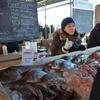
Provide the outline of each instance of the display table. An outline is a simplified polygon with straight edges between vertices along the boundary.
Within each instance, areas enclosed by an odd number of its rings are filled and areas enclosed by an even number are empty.
[[[12,66],[16,66],[21,64],[21,54],[19,53],[17,54],[10,54],[6,56],[0,55],[0,70],[5,69]],[[66,54],[59,55],[55,56],[47,57],[45,63],[47,63],[55,60],[60,58],[64,56],[72,56],[77,55],[83,53],[91,54],[93,52],[97,50],[100,50],[100,46],[96,47],[87,49],[84,51],[79,51],[73,52]],[[34,61],[33,64],[34,65],[36,65],[38,63]]]
[[[21,55],[19,54],[14,55],[12,54],[13,55],[1,56],[0,57],[0,70],[2,70],[7,68],[13,66],[21,65]],[[52,57],[47,57],[45,63],[47,63],[59,58],[60,58],[66,55],[67,54],[62,54],[64,55],[60,55]],[[33,65],[37,65],[37,62],[35,61],[33,61]]]
[[[10,66],[16,65],[20,64],[21,60],[21,55],[19,54],[10,54],[6,56],[2,55],[0,55],[0,70],[8,68]]]

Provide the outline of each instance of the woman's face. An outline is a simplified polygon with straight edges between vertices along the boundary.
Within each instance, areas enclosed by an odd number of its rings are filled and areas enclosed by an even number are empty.
[[[70,35],[74,35],[75,29],[75,24],[74,23],[70,23],[66,25],[64,29],[64,31]]]

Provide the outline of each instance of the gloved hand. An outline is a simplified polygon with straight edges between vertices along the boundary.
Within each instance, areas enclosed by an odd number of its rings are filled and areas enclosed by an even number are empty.
[[[63,52],[68,51],[68,50],[71,46],[72,48],[73,42],[68,40],[68,38],[66,38],[66,40],[65,44],[62,48],[62,50]]]
[[[79,39],[75,39],[73,42],[73,46],[76,48],[78,48],[81,44],[81,40]]]
[[[73,44],[71,40],[70,42],[67,37],[66,40],[64,47],[66,49],[68,49],[73,46],[71,45]]]

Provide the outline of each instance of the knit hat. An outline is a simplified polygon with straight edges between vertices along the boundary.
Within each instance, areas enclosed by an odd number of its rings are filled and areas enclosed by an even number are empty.
[[[64,30],[65,26],[70,23],[74,23],[75,24],[74,20],[70,17],[66,17],[68,18],[64,18],[61,23],[61,29]]]

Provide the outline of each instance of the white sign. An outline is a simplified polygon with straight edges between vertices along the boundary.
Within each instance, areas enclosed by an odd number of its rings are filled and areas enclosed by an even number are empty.
[[[93,3],[92,3],[87,0],[74,0],[74,7],[81,9],[92,10],[93,10]]]
[[[37,42],[31,42],[30,45],[30,49],[31,47],[32,51],[36,53],[37,51]]]
[[[44,64],[46,61],[46,57],[47,53],[45,52],[40,52],[42,53],[38,53],[37,58],[37,63],[40,64]]]
[[[32,65],[33,63],[33,54],[32,49],[28,49],[24,48],[22,50],[22,65]]]

